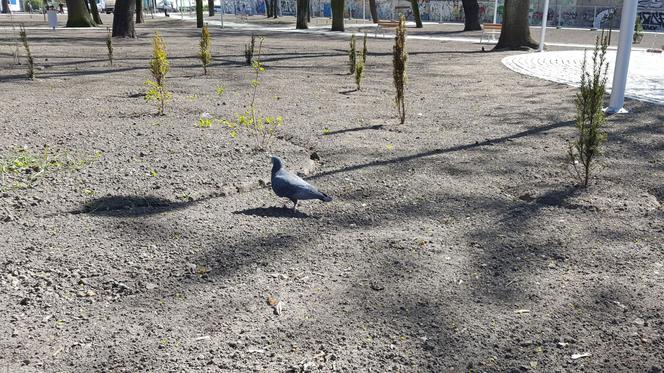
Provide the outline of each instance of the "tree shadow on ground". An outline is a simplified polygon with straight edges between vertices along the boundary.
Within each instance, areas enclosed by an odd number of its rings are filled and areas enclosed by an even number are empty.
[[[183,209],[212,198],[217,197],[213,195],[204,197],[196,200],[180,201],[177,202],[162,198],[153,196],[141,196],[119,195],[117,196],[108,196],[95,199],[87,202],[81,209],[70,211],[73,214],[85,214],[98,216],[117,217],[137,217],[156,214]]]

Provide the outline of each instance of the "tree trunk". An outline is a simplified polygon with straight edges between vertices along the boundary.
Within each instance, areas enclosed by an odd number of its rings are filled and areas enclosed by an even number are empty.
[[[378,23],[379,20],[378,15],[377,9],[376,0],[369,0],[370,13],[371,13],[373,23]]]
[[[208,13],[210,17],[213,17],[215,14],[214,5],[214,0],[208,0]]]
[[[535,48],[539,45],[531,38],[528,20],[529,0],[505,0],[504,11],[503,24],[499,40],[494,50],[517,50],[527,48]]]
[[[134,17],[136,6],[136,0],[117,0],[114,7],[113,27],[112,34],[113,37],[136,38]]]
[[[416,28],[423,28],[423,26],[419,9],[419,5],[418,0],[410,0],[413,13],[416,24]]]
[[[297,16],[296,29],[306,29],[308,28],[307,24],[308,6],[308,1],[306,0],[297,0]]]
[[[311,0],[306,0],[307,5],[307,22],[310,23],[311,21],[311,15],[313,11],[311,4]]]
[[[203,1],[201,0],[196,0],[196,12],[197,28],[202,28],[204,23],[203,16]]]
[[[95,1],[96,0],[89,0],[89,4],[90,12],[92,16],[93,20],[96,25],[100,25],[103,24],[103,23],[100,17],[97,5]]]
[[[2,7],[2,13],[5,14],[10,13],[10,8],[9,1],[7,0],[3,0],[1,1]]]
[[[66,0],[68,11],[68,15],[66,27],[94,27],[95,25],[93,20],[87,7],[87,2],[83,0]]]
[[[482,29],[479,20],[479,5],[477,0],[462,0],[462,4],[463,6],[465,23],[463,31],[474,31]]]
[[[273,0],[264,0],[265,4],[266,13],[266,17],[268,18],[272,17],[272,12],[271,1]]]
[[[332,16],[332,26],[331,31],[339,31],[344,32],[344,14],[345,0],[331,0]]]
[[[136,2],[136,23],[144,23],[143,1],[145,0],[135,0]]]

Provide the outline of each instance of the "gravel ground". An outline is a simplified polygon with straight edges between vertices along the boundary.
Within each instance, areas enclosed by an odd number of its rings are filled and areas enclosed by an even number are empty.
[[[214,63],[206,77],[196,59],[198,31],[176,19],[149,20],[138,28],[139,40],[115,40],[115,66],[106,61],[105,30],[28,30],[38,71],[35,82],[24,79],[24,67],[12,64],[10,33],[2,33],[0,96],[2,100],[0,151],[3,160],[45,152],[58,159],[41,177],[36,167],[19,182],[35,177],[30,186],[3,179],[0,212],[0,372],[92,372],[344,371],[459,372],[660,372],[664,365],[664,210],[664,107],[628,100],[629,115],[611,117],[607,123],[608,141],[598,174],[587,191],[575,188],[564,164],[569,139],[574,138],[574,88],[512,73],[499,62],[509,53],[481,53],[476,45],[450,42],[410,41],[406,125],[398,125],[392,97],[391,40],[370,40],[364,88],[356,92],[347,67],[346,37],[265,32],[263,81],[258,89],[257,106],[264,115],[281,115],[286,120],[270,150],[335,199],[332,203],[304,202],[294,214],[267,188],[270,166],[267,152],[256,151],[246,133],[233,140],[225,127],[197,128],[201,112],[223,119],[246,111],[253,71],[242,62],[248,32],[212,29]],[[175,93],[165,116],[157,116],[155,105],[143,101],[152,32],[161,30],[172,62],[167,86]]]

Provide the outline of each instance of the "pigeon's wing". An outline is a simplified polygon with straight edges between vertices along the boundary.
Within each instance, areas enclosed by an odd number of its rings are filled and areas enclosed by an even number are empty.
[[[276,173],[272,179],[272,187],[275,193],[279,196],[297,200],[318,199],[326,200],[329,197],[319,191],[314,187],[296,175],[294,175],[284,170],[281,170]]]

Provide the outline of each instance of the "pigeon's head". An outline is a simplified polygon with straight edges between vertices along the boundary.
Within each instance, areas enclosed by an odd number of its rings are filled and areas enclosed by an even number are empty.
[[[280,158],[276,156],[272,156],[271,159],[273,167],[272,166],[272,171],[273,173],[279,170],[283,167],[283,162]]]

